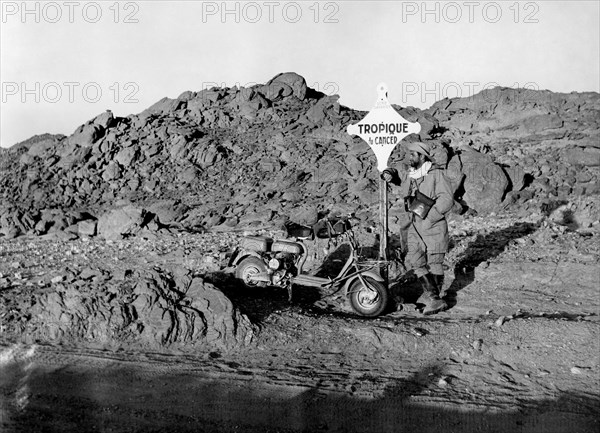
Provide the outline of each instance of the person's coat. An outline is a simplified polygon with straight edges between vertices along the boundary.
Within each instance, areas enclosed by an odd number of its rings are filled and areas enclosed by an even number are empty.
[[[424,243],[428,254],[437,253],[444,253],[448,251],[449,241],[448,225],[445,217],[453,207],[454,203],[452,187],[443,170],[433,166],[425,176],[414,180],[408,177],[408,172],[398,174],[397,170],[393,169],[394,184],[398,185],[401,197],[409,196],[411,179],[420,192],[435,201],[426,218],[422,220],[418,215],[411,214],[411,223],[408,228],[408,247],[410,251],[412,242]]]

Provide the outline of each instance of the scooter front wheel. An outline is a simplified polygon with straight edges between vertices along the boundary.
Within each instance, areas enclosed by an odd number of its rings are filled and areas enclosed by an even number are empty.
[[[248,288],[264,287],[268,284],[263,281],[256,281],[251,277],[257,274],[266,272],[266,266],[261,260],[256,257],[245,257],[237,266],[235,272],[235,276]]]
[[[348,294],[351,306],[356,313],[366,317],[376,317],[383,313],[388,303],[388,291],[382,283],[369,277],[362,277],[365,283],[364,285],[358,277],[349,286]]]

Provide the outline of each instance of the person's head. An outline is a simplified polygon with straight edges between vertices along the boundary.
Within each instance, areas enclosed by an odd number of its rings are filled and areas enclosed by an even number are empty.
[[[431,160],[430,150],[430,146],[428,144],[421,142],[412,142],[407,145],[407,149],[409,153],[409,165],[415,169],[420,168],[424,162]]]

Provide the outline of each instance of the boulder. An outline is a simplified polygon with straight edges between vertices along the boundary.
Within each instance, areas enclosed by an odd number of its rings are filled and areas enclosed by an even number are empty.
[[[462,171],[462,164],[458,156],[453,156],[450,160],[447,165],[446,172],[445,171],[446,176],[450,182],[452,189],[453,194],[456,194],[458,190],[462,184],[465,176]]]
[[[226,350],[244,346],[250,343],[254,334],[254,329],[247,317],[240,313],[223,293],[211,284],[183,269],[176,269],[173,276],[159,269],[145,270],[139,272],[115,271],[111,278],[91,268],[74,277],[74,284],[66,285],[62,283],[63,278],[57,277],[54,290],[37,293],[25,326],[29,335],[35,335],[43,342],[86,345],[116,348],[122,347],[159,350],[164,348],[194,351],[219,349]],[[108,283],[94,281],[108,279]]]
[[[548,130],[557,129],[562,127],[564,123],[562,119],[558,115],[554,114],[548,114],[546,115],[538,115],[529,117],[523,120],[522,127],[526,130],[531,133],[542,133]]]
[[[112,180],[117,179],[121,176],[121,170],[118,163],[114,161],[110,161],[109,163],[102,174],[102,178],[106,181],[108,182]]]
[[[439,126],[438,120],[428,112],[422,111],[414,107],[403,107],[393,104],[392,107],[405,119],[410,122],[418,122],[421,126],[421,130],[419,133],[420,140],[429,140],[432,136],[433,131]]]
[[[200,102],[205,103],[213,104],[223,98],[224,92],[217,88],[213,88],[209,89],[205,89],[199,92],[194,100],[199,100]]]
[[[268,82],[267,85],[273,85],[271,84],[281,83],[286,85],[290,87],[293,91],[293,95],[297,97],[298,99],[303,100],[306,98],[307,90],[307,85],[305,79],[301,76],[295,73],[291,72],[281,73],[277,75]]]
[[[562,154],[562,159],[566,162],[572,165],[582,165],[590,167],[595,167],[600,166],[600,148],[588,147],[584,149],[578,148],[566,148]]]
[[[249,120],[254,120],[256,116],[256,112],[261,109],[266,108],[270,105],[268,100],[259,93],[255,93],[251,98],[245,101],[242,101],[237,104],[238,110],[240,115],[247,118]]]
[[[332,95],[320,99],[311,107],[307,110],[305,114],[307,118],[311,123],[316,125],[321,126],[330,113],[334,113],[339,111],[339,102],[338,104],[339,96],[337,95]]]
[[[211,166],[220,158],[220,154],[214,144],[211,144],[206,147],[197,147],[194,152],[193,162],[203,168]]]
[[[111,110],[107,110],[107,111],[95,117],[92,121],[92,123],[101,127],[105,130],[113,126],[116,122],[114,118],[113,114]]]
[[[87,220],[79,221],[77,224],[78,230],[78,234],[80,235],[91,236],[95,236],[96,234],[97,224],[97,220],[89,219]]]
[[[198,178],[201,171],[196,166],[190,165],[178,173],[177,177],[180,182],[186,184],[190,184],[195,182]]]
[[[480,153],[465,146],[461,148],[462,151],[460,155],[462,166],[462,171],[465,176],[464,183],[463,182],[465,192],[463,196],[464,202],[472,209],[480,213],[490,212],[496,209],[502,201],[508,185],[508,179],[501,167],[494,163],[491,157]]]
[[[21,234],[22,234],[21,230],[15,225],[13,224],[9,224],[11,225],[4,225],[0,226],[0,235],[2,235],[7,239],[13,239],[17,237]]]
[[[306,204],[302,204],[289,210],[288,215],[291,222],[302,225],[311,226],[318,221],[318,208],[314,205]]]
[[[276,81],[271,84],[257,87],[257,91],[261,93],[265,98],[273,102],[279,101],[293,94],[294,94],[294,89],[289,85],[284,82]]]
[[[444,169],[446,169],[448,165],[449,158],[447,149],[443,145],[439,140],[432,140],[425,142],[430,145],[432,158],[433,163]]]
[[[351,154],[347,154],[345,158],[345,165],[349,172],[351,177],[355,178],[361,176],[363,169],[363,165],[359,159],[355,156]]]
[[[69,143],[87,147],[91,146],[93,144],[104,135],[105,131],[104,127],[93,123],[89,123],[79,127],[68,139]]]
[[[508,177],[512,186],[511,187],[511,191],[520,191],[524,187],[525,179],[525,173],[523,169],[519,166],[515,165],[516,166],[504,167],[504,170]]]
[[[248,101],[253,98],[256,92],[253,88],[249,88],[241,87],[236,94],[236,95],[234,99],[235,101],[240,102]]]
[[[253,212],[240,216],[238,224],[241,228],[256,226],[263,226],[269,222],[273,217],[274,212],[268,209],[266,210],[260,210]]]
[[[148,108],[142,113],[146,115],[153,114],[167,114],[186,106],[186,101],[164,97]]]
[[[23,153],[20,158],[19,160],[19,164],[22,165],[28,165],[32,164],[35,160],[35,157],[31,155],[28,153]]]
[[[146,210],[131,205],[126,205],[124,207],[112,210],[102,215],[98,220],[97,227],[98,235],[111,240],[119,239],[137,233],[145,224]]]
[[[343,164],[338,161],[334,160],[330,160],[328,161],[324,161],[314,172],[312,181],[318,183],[329,183],[333,184],[347,178],[348,172],[346,168]]]
[[[183,91],[177,98],[177,100],[186,101],[188,101],[196,97],[197,95],[197,93],[196,92],[188,91]]]
[[[147,206],[147,210],[156,216],[162,224],[167,224],[179,221],[184,218],[189,209],[188,206],[182,203],[178,200],[159,200]]]
[[[135,159],[137,155],[137,149],[134,147],[126,147],[117,153],[114,158],[121,166],[125,167],[129,167],[130,165]]]
[[[27,153],[31,156],[37,156],[39,157],[43,155],[57,144],[58,140],[53,138],[49,139],[41,140],[31,145]]]

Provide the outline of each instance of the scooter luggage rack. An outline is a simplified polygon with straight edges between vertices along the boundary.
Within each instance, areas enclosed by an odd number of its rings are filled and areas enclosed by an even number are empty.
[[[389,261],[385,260],[377,259],[368,259],[364,260],[358,259],[355,265],[358,271],[363,272],[374,268],[378,268],[380,273],[382,268],[389,266]]]
[[[376,259],[360,259],[357,264],[360,266],[361,265],[367,265],[373,267],[377,266],[378,265],[383,265],[387,266],[390,262],[386,260]]]

